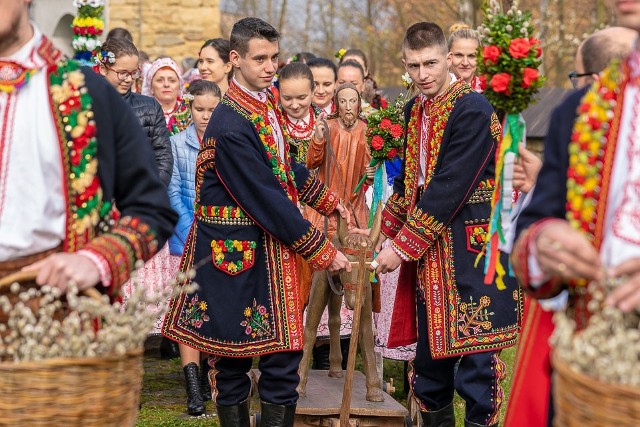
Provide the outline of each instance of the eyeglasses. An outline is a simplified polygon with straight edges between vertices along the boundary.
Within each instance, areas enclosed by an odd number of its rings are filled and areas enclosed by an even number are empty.
[[[568,73],[568,77],[570,80],[573,87],[573,88],[577,88],[578,86],[578,79],[582,77],[587,77],[598,73],[593,73],[589,72],[585,73],[578,73],[575,71],[570,71],[572,72]]]
[[[140,78],[141,76],[141,71],[139,68],[130,72],[125,70],[119,71],[114,70],[113,68],[105,64],[103,64],[106,68],[116,73],[117,78],[121,81],[126,81],[127,77],[131,77],[132,80],[136,80]]]

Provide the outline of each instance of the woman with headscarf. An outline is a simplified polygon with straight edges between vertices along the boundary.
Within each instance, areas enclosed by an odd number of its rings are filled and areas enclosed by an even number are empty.
[[[180,70],[176,62],[172,59],[168,57],[161,57],[154,61],[147,72],[143,85],[142,91],[143,95],[153,96],[159,102],[162,107],[166,124],[170,134],[173,135],[182,131],[190,124],[191,120],[187,104],[182,101],[182,90],[183,84]]]

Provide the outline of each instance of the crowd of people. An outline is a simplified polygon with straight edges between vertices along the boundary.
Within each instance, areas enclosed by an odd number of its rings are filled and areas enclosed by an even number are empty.
[[[379,284],[372,287],[377,351],[386,358],[406,361],[406,388],[417,403],[424,426],[454,426],[454,391],[465,401],[465,426],[495,426],[506,397],[501,385],[508,373],[500,351],[515,344],[523,328],[506,425],[550,425],[553,415],[548,341],[551,311],[570,307],[579,323],[585,319],[579,281],[624,277],[606,302],[627,312],[640,306],[640,243],[636,237],[635,149],[640,58],[633,44],[640,29],[640,9],[617,4],[619,27],[597,31],[579,47],[571,80],[580,90],[570,95],[552,116],[543,163],[522,145],[513,175],[514,188],[521,193],[515,214],[519,215],[511,258],[517,278],[504,278],[505,290],[483,285],[484,271],[476,265],[491,215],[496,151],[501,139],[500,114],[488,103],[476,71],[480,41],[475,31],[462,24],[450,28],[448,37],[438,24],[423,21],[407,28],[401,49],[403,64],[414,85],[414,95],[405,107],[405,146],[398,157],[373,167],[366,140],[367,116],[388,105],[371,74],[365,53],[356,47],[344,51],[338,62],[303,51],[281,64],[278,30],[258,17],[236,21],[229,38],[205,40],[194,63],[184,70],[169,56],[146,61],[126,29],[112,29],[96,56],[93,71],[66,59],[29,19],[30,1],[6,2],[0,22],[0,161],[0,277],[22,269],[38,271],[36,282],[66,289],[70,281],[82,289],[93,287],[125,303],[135,285],[152,289],[167,286],[180,271],[199,286],[141,314],[158,318],[154,332],[163,334],[166,356],[182,358],[189,415],[205,414],[207,400],[213,399],[221,426],[248,426],[252,361],[258,356],[261,426],[293,426],[304,340],[305,307],[320,275],[352,270],[350,261],[333,242],[340,216],[354,233],[368,234],[375,169],[383,167],[381,234],[371,266]],[[313,369],[329,369],[328,313],[314,316]],[[580,168],[570,150],[580,150],[585,139],[601,148],[583,153],[596,168]],[[594,95],[615,103],[599,124],[593,122]],[[351,332],[352,313],[340,302],[342,351]],[[599,192],[573,192],[580,200],[567,200],[567,185],[579,186],[591,180]],[[606,75],[621,75],[620,79],[602,81],[598,73],[617,57]],[[127,280],[138,261],[145,261],[136,281]],[[584,216],[584,199],[591,197],[595,208]],[[616,129],[595,141],[598,128]],[[69,109],[78,109],[78,120],[69,121]],[[511,244],[500,255],[507,266]]]

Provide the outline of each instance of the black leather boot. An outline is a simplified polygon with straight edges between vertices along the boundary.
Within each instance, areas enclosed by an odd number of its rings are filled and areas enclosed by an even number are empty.
[[[330,366],[329,358],[330,348],[330,343],[325,343],[323,344],[314,346],[312,352],[312,369],[319,370],[329,370]]]
[[[204,358],[206,359],[201,360],[200,375],[200,392],[204,402],[212,400],[211,388],[208,375],[211,369],[210,365],[208,363],[208,359]]]
[[[189,415],[196,416],[204,414],[206,409],[205,404],[200,391],[199,378],[199,369],[197,363],[191,362],[183,367],[186,382],[187,402],[187,411]]]
[[[292,427],[294,422],[296,406],[295,404],[287,406],[273,404],[261,401],[261,418],[259,427]]]
[[[453,403],[452,401],[450,404],[439,410],[435,411],[421,412],[423,423],[425,427],[455,427],[455,419]]]
[[[237,405],[231,406],[225,406],[217,405],[216,408],[220,427],[250,427],[249,406],[249,399],[246,400]]]

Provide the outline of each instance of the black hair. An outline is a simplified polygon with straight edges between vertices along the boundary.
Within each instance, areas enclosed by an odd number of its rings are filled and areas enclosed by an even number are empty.
[[[338,81],[337,80],[337,68],[334,62],[327,58],[318,57],[311,59],[306,63],[309,68],[328,68],[332,70],[334,74],[334,80]]]
[[[308,64],[308,61],[315,58],[317,56],[310,52],[300,52],[293,56],[293,62],[298,62]]]
[[[134,56],[139,57],[139,52],[133,43],[133,42],[125,38],[119,37],[113,37],[106,40],[103,44],[101,48],[102,51],[113,52],[116,59],[117,59],[123,56]]]
[[[301,62],[292,62],[281,69],[278,76],[278,80],[281,82],[288,79],[301,78],[305,78],[309,80],[311,89],[312,91],[314,87],[314,80],[313,75],[309,67],[305,64]]]
[[[234,50],[241,56],[246,55],[248,51],[249,41],[253,39],[264,39],[270,42],[275,42],[279,41],[280,35],[276,29],[268,23],[258,18],[252,17],[248,17],[240,20],[235,23],[232,29],[230,37],[230,50]]]
[[[349,67],[357,68],[361,73],[364,81],[365,77],[365,72],[361,64],[354,60],[347,60],[343,62],[341,62],[338,66],[338,70],[342,68]]]
[[[351,57],[356,57],[360,58],[363,62],[364,63],[364,67],[368,70],[368,61],[366,55],[361,49],[355,48],[349,48],[340,59],[341,63],[348,60],[344,58]]]
[[[106,37],[106,41],[112,38],[123,38],[133,42],[133,38],[131,33],[126,29],[121,27],[115,27],[109,31]]]
[[[222,98],[221,90],[217,84],[213,82],[202,79],[193,81],[189,86],[187,92],[193,96],[197,96],[209,94],[219,98]]]
[[[205,47],[210,47],[214,48],[217,52],[221,60],[227,64],[230,60],[229,56],[230,50],[230,44],[229,40],[221,38],[216,38],[212,39],[207,39],[200,49],[199,56],[201,52]]]
[[[434,23],[430,22],[420,22],[410,26],[407,30],[402,44],[403,52],[405,49],[414,50],[419,50],[430,47],[439,47],[445,55],[448,51],[447,40],[441,27]]]

